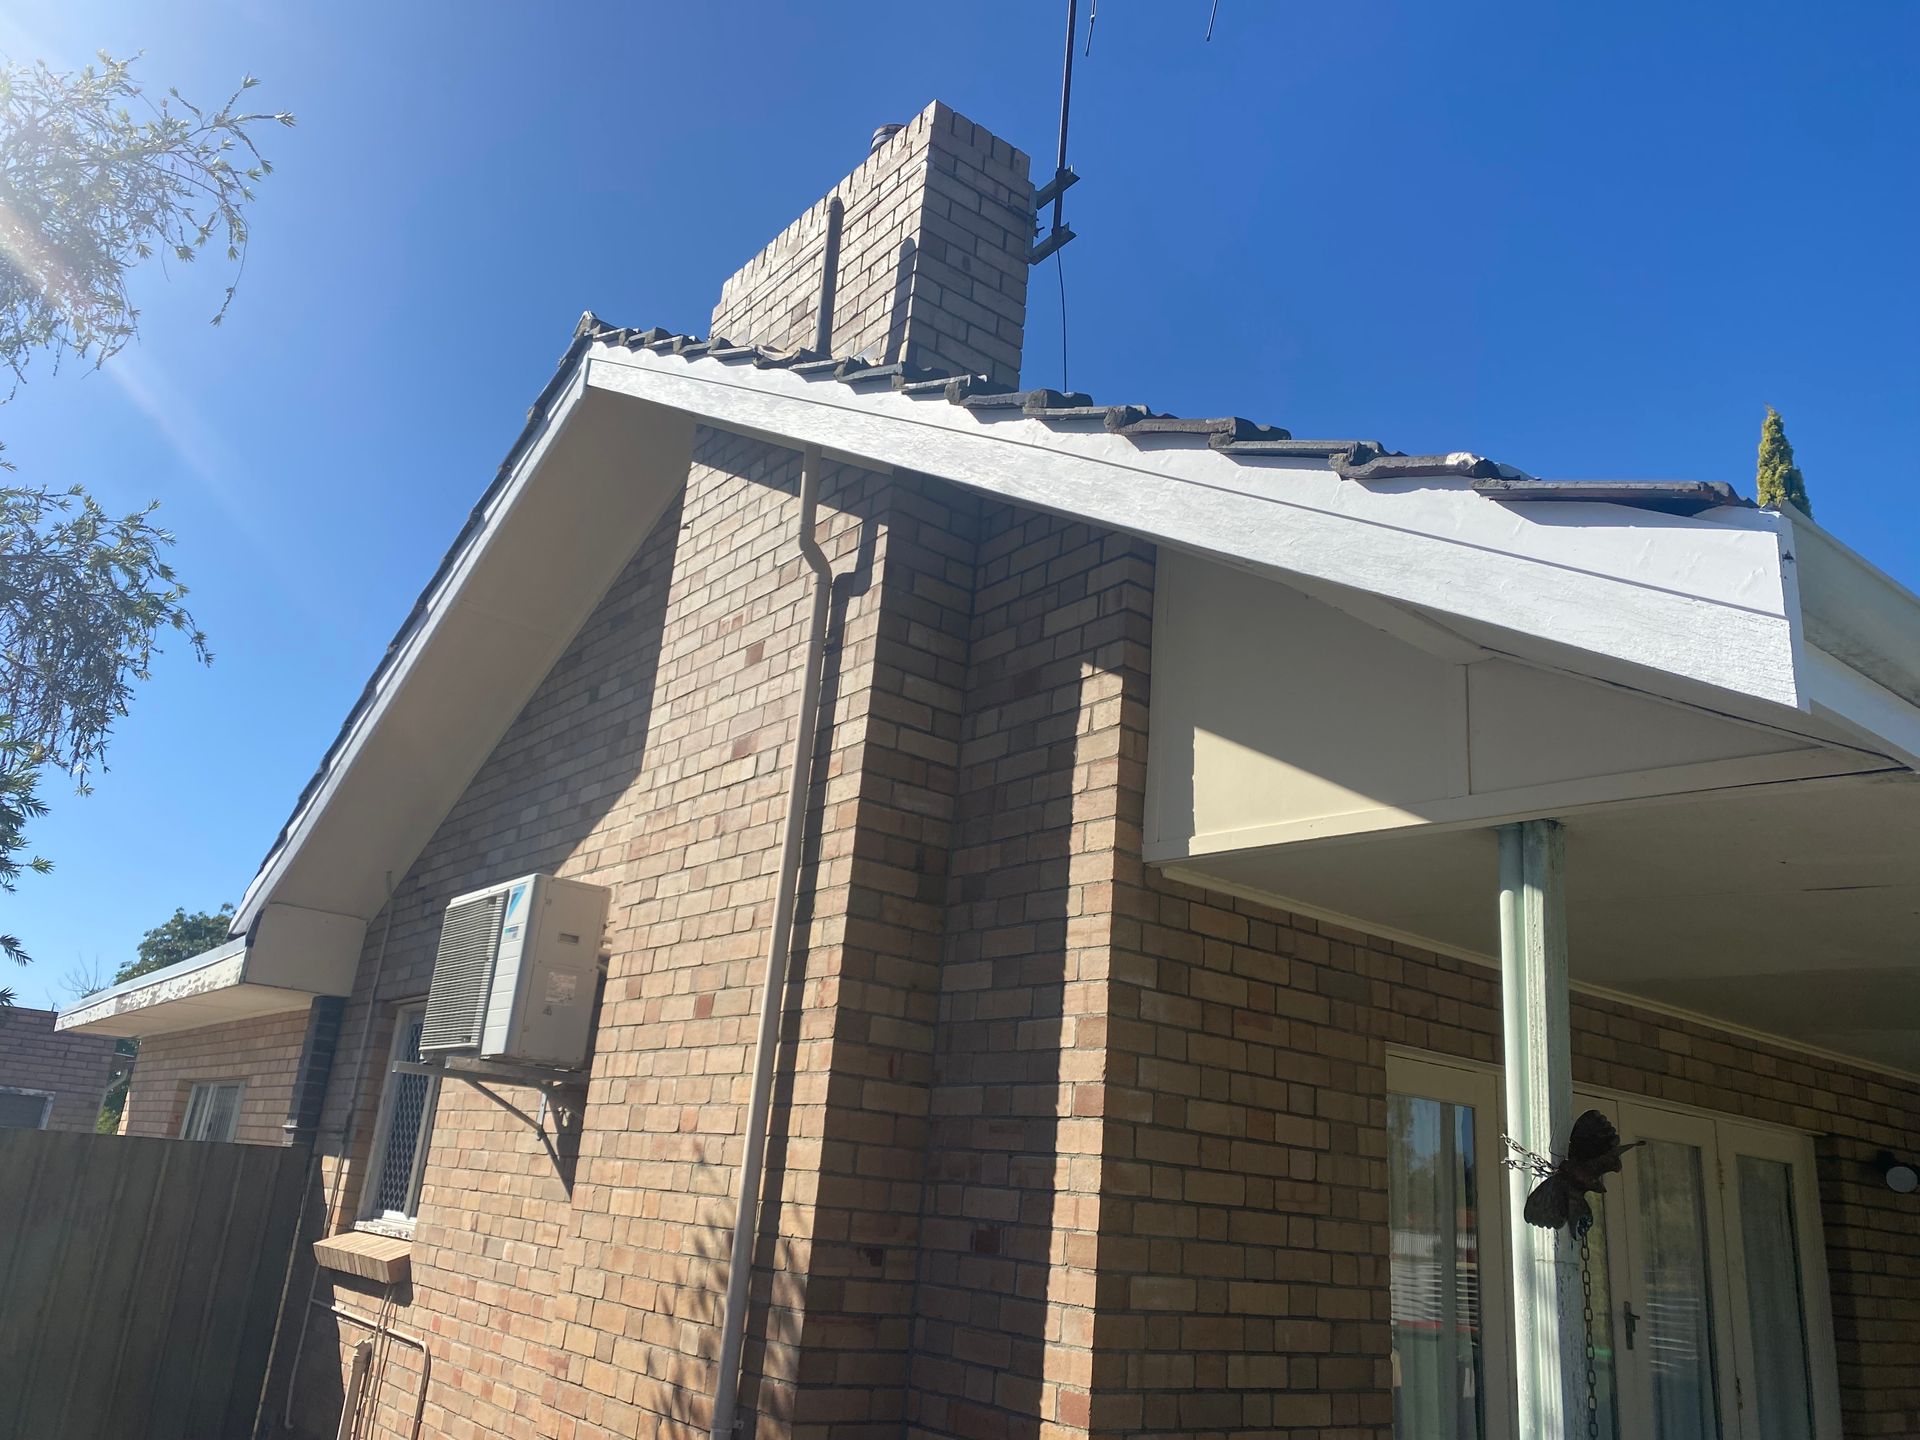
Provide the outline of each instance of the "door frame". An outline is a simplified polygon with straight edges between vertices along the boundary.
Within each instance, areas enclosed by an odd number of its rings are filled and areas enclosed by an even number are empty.
[[[1580,1088],[1575,1095],[1575,1110],[1606,1105],[1622,1137],[1674,1143],[1693,1147],[1699,1155],[1702,1214],[1706,1252],[1706,1279],[1716,1420],[1721,1440],[1735,1440],[1744,1433],[1738,1358],[1744,1349],[1745,1315],[1735,1310],[1731,1276],[1736,1252],[1729,1247],[1725,1213],[1725,1172],[1719,1149],[1718,1120],[1708,1111],[1646,1103],[1637,1097]],[[1637,1223],[1641,1201],[1639,1176],[1630,1159],[1608,1189],[1619,1193],[1620,1230],[1608,1235],[1611,1290],[1617,1304],[1633,1303],[1644,1325],[1652,1310],[1640,1250],[1644,1237]],[[1624,1435],[1629,1414],[1639,1420],[1652,1415],[1652,1390],[1645,1352],[1615,1344],[1615,1370],[1618,1411]],[[1615,1335],[1621,1335],[1623,1314],[1615,1317]],[[1623,1363],[1624,1355],[1634,1353],[1633,1363]]]
[[[1806,1329],[1807,1357],[1815,1434],[1823,1439],[1842,1435],[1830,1285],[1820,1213],[1816,1158],[1811,1136],[1739,1120],[1722,1121],[1722,1187],[1730,1256],[1744,1253],[1738,1197],[1737,1158],[1743,1155],[1786,1163],[1792,1178],[1795,1231],[1801,1271],[1803,1318]],[[1731,1268],[1734,1303],[1743,1317],[1749,1312],[1744,1265]],[[1744,1324],[1738,1334],[1742,1374],[1755,1374],[1751,1332]],[[1749,1409],[1742,1403],[1743,1437],[1758,1440],[1757,1420],[1748,1423]]]
[[[1830,1288],[1813,1137],[1809,1132],[1605,1087],[1581,1085],[1575,1089],[1575,1111],[1597,1101],[1618,1122],[1630,1116],[1647,1127],[1645,1138],[1679,1139],[1698,1144],[1701,1136],[1712,1303],[1723,1323],[1715,1326],[1715,1369],[1722,1440],[1759,1440],[1758,1418],[1742,1401],[1741,1377],[1751,1373],[1752,1359],[1743,1278],[1736,1276],[1732,1245],[1740,1238],[1727,1162],[1729,1154],[1747,1153],[1787,1161],[1793,1176],[1816,1440],[1843,1440]],[[1388,1089],[1486,1109],[1496,1124],[1476,1130],[1476,1159],[1487,1176],[1502,1174],[1500,1136],[1505,1133],[1503,1069],[1500,1065],[1389,1044],[1386,1065]],[[1494,1184],[1498,1199],[1482,1207],[1483,1286],[1486,1384],[1504,1386],[1505,1407],[1488,1406],[1489,1440],[1509,1440],[1518,1424],[1511,1378],[1514,1351],[1505,1228],[1490,1248],[1484,1230],[1496,1213],[1503,1228],[1512,1222],[1505,1184]],[[1636,1241],[1609,1245],[1609,1273],[1616,1337],[1624,1324],[1617,1307],[1637,1291],[1638,1280],[1626,1269]],[[1616,1360],[1616,1400],[1623,1438],[1628,1435],[1628,1395],[1634,1392],[1636,1417],[1645,1414],[1637,1381],[1629,1382]],[[1622,1212],[1638,1205],[1638,1191],[1625,1176],[1608,1187]],[[1488,1294],[1497,1266],[1500,1291],[1497,1308]],[[1617,1125],[1627,1139],[1642,1138],[1627,1123]]]

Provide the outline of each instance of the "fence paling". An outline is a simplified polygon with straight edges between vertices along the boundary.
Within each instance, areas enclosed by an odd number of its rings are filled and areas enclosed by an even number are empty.
[[[259,1336],[270,1331],[305,1167],[306,1150],[117,1136],[17,1130],[0,1134],[0,1440],[247,1440],[265,1361]]]

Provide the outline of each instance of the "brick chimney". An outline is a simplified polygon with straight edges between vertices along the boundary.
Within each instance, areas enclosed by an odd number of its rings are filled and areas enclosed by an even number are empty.
[[[843,207],[831,352],[983,374],[1011,384],[1019,379],[1033,212],[1028,156],[936,101],[902,127],[881,126],[867,159],[726,282],[712,317],[712,335],[786,349],[810,346],[815,339],[830,202],[837,196]]]

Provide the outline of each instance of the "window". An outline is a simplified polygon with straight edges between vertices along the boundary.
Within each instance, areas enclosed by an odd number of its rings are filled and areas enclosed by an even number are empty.
[[[50,1114],[53,1096],[48,1092],[0,1086],[0,1128],[45,1129]]]
[[[1495,1440],[1508,1434],[1504,1334],[1505,1266],[1502,1198],[1506,1173],[1496,1158],[1498,1099],[1490,1076],[1396,1056],[1389,1061],[1388,1156],[1392,1373],[1395,1440]]]
[[[437,1077],[393,1071],[392,1064],[421,1060],[420,1043],[425,1017],[424,1003],[401,1006],[396,1015],[387,1076],[370,1154],[370,1166],[361,1204],[361,1220],[378,1224],[409,1226],[417,1213],[422,1179],[438,1085]]]
[[[241,1082],[202,1082],[192,1086],[180,1135],[182,1139],[230,1142],[234,1140],[240,1103],[244,1087]]]

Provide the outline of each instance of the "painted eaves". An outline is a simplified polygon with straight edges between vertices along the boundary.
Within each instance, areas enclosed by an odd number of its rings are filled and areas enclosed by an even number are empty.
[[[370,918],[385,896],[364,875],[351,887],[294,883],[308,839],[360,770],[402,771],[438,698],[414,672],[515,613],[504,586],[549,584],[536,567],[499,563],[511,529],[565,528],[589,501],[608,517],[605,553],[577,571],[578,589],[544,617],[489,693],[465,695],[458,756],[436,755],[432,792],[412,797],[386,866],[401,873],[479,765],[644,530],[683,477],[694,424],[822,450],[855,464],[925,473],[1017,504],[1067,514],[1335,593],[1408,624],[1598,675],[1637,682],[1686,700],[1806,713],[1816,707],[1789,558],[1795,519],[1755,509],[1722,483],[1547,482],[1474,454],[1400,455],[1370,440],[1313,440],[1239,418],[1194,419],[1047,390],[1014,390],[979,378],[606,325],[586,315],[520,436],[367,684],[248,891],[236,923],[244,928],[270,900]],[[593,468],[622,470],[617,489]]]

